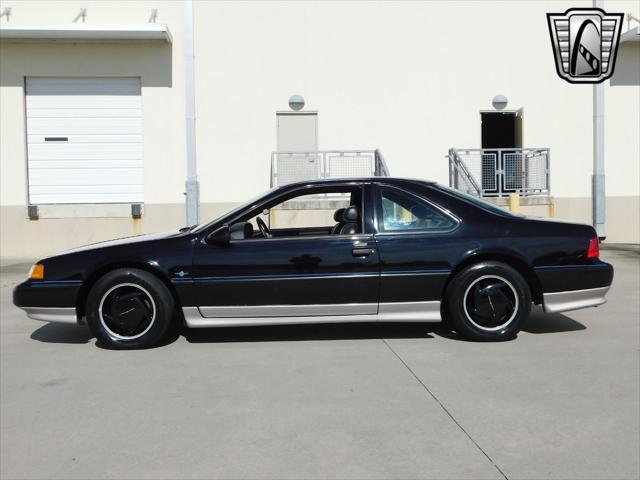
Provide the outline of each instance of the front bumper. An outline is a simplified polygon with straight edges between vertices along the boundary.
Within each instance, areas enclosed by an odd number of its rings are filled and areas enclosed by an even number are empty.
[[[40,281],[28,280],[14,287],[13,294],[13,304],[26,312],[28,317],[37,320],[73,324],[78,323],[75,305],[77,296],[81,286],[81,282],[71,281]]]
[[[51,322],[73,324],[77,324],[78,322],[75,308],[58,308],[36,307],[19,307],[27,313],[27,317],[37,320]]]

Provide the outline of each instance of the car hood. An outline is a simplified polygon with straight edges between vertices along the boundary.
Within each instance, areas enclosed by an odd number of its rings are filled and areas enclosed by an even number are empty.
[[[173,237],[185,234],[177,230],[168,232],[149,234],[140,235],[105,241],[95,243],[63,251],[55,255],[56,256],[66,255],[75,253],[104,248],[121,245],[139,243]]]

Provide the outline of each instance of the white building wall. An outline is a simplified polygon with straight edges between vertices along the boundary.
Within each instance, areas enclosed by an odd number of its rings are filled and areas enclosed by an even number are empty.
[[[640,78],[640,42],[622,44],[619,49],[618,65],[613,78],[605,83],[605,150],[607,210],[607,235],[610,240],[640,243],[640,86],[638,82]],[[630,1],[605,1],[605,9],[614,12],[630,13],[636,18],[640,18],[640,2]],[[626,31],[629,26],[626,15],[622,31]],[[632,22],[631,27],[639,27],[638,23]],[[636,84],[629,84],[631,79]]]
[[[92,43],[2,43],[0,61],[2,140],[2,168],[8,169],[3,177],[1,197],[2,205],[23,205],[26,197],[25,169],[24,76],[95,76],[142,77],[143,124],[145,167],[145,201],[151,203],[183,202],[182,190],[165,182],[184,178],[184,162],[177,160],[184,157],[184,94],[183,57],[175,52],[182,52],[182,2],[163,2],[162,11],[165,17],[160,17],[158,21],[170,19],[174,45],[162,43],[128,43],[114,44]],[[10,4],[12,11],[11,21],[28,23],[71,22],[82,6],[88,9],[87,22],[106,23],[145,23],[151,14],[148,2],[115,1],[74,2],[29,1]]]
[[[276,110],[286,109],[287,97],[298,92],[308,101],[305,108],[319,111],[319,145],[321,149],[381,148],[393,175],[448,181],[447,151],[451,147],[480,147],[480,110],[491,109],[490,99],[499,92],[509,97],[509,108],[524,107],[524,146],[551,148],[551,186],[558,216],[591,222],[592,120],[592,86],[565,83],[555,72],[545,13],[590,6],[592,2],[486,2],[208,2],[194,1],[197,151],[203,220],[269,187],[270,152],[276,149]],[[185,141],[184,137],[183,6],[181,1],[143,2],[90,1],[4,1],[3,6],[12,7],[12,22],[71,22],[81,8],[87,8],[87,23],[146,22],[152,8],[158,8],[158,22],[167,23],[174,39],[172,44],[3,44],[0,48],[0,150],[3,256],[26,256],[110,237],[182,226],[184,219]],[[72,218],[27,221],[24,134],[23,77],[31,75],[95,75],[138,76],[142,78],[145,184],[145,214],[140,222],[126,217],[127,211],[103,207],[102,218],[92,218],[76,209],[58,215]],[[606,151],[609,241],[640,242],[637,222],[629,228],[628,215],[640,214],[638,168],[639,146],[639,85],[606,87]],[[640,15],[637,2],[606,2],[605,9]],[[50,235],[55,228],[72,234]],[[617,212],[626,211],[624,222]]]
[[[394,175],[430,178],[446,183],[448,167],[443,157],[450,147],[480,147],[480,109],[491,109],[490,100],[497,92],[508,95],[511,108],[525,107],[525,145],[552,148],[554,195],[584,197],[590,193],[590,169],[576,168],[591,156],[591,141],[582,141],[591,131],[591,87],[570,85],[556,76],[544,13],[569,7],[560,2],[518,2],[517,8],[501,2],[259,2],[247,4],[200,2],[196,11],[196,50],[206,53],[206,62],[198,52],[198,129],[212,133],[198,137],[200,150],[235,159],[258,173],[239,189],[228,185],[225,179],[238,162],[200,162],[202,176],[216,178],[212,192],[203,192],[203,201],[218,201],[222,198],[239,198],[267,185],[268,167],[264,153],[275,149],[274,110],[285,107],[288,96],[299,91],[306,97],[308,108],[319,110],[319,139],[321,149],[381,147]],[[558,182],[571,174],[576,181]],[[214,83],[218,88],[206,88],[201,85]],[[224,175],[212,175],[220,167]]]
[[[182,2],[163,2],[158,21],[170,22],[174,44],[162,43],[18,43],[1,42],[0,47],[0,199],[2,207],[0,218],[0,255],[4,257],[29,257],[50,254],[73,246],[150,231],[171,229],[184,223],[184,180],[185,176],[184,93],[182,42]],[[24,78],[29,76],[101,76],[140,77],[142,82],[145,217],[141,220],[131,220],[129,205],[106,205],[42,207],[40,220],[28,221],[26,209],[27,193],[25,138]],[[145,2],[116,1],[70,2],[31,1],[24,2],[3,2],[3,6],[12,7],[11,23],[71,22],[82,7],[88,9],[87,22],[106,23],[144,23],[149,19],[151,6]]]

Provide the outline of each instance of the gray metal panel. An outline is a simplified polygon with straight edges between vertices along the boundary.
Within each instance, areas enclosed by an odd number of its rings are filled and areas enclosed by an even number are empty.
[[[182,309],[187,326],[192,328],[293,324],[371,322],[379,321],[392,322],[421,322],[440,321],[440,301],[429,301],[427,302],[408,302],[384,303],[379,305],[379,314],[374,313],[378,310],[378,304],[309,305],[291,306],[224,307],[186,307]],[[345,311],[352,312],[348,314],[337,314]],[[223,315],[225,316],[209,316],[210,314]]]
[[[77,318],[75,308],[72,307],[68,308],[33,307],[32,307],[20,307],[26,312],[28,317],[36,320],[60,323],[77,324]]]
[[[224,317],[199,318],[194,315],[185,316],[185,320],[188,327],[193,328],[223,327],[232,326],[249,326],[272,325],[299,324],[338,323],[373,322],[377,321],[377,316],[374,314],[370,315],[346,315],[332,316],[328,315],[322,316],[282,317]]]
[[[277,124],[277,145],[278,151],[295,152],[309,152],[318,150],[318,123],[317,114],[299,113],[294,112],[286,113],[282,112],[276,114]]]
[[[348,315],[377,314],[378,305],[374,303],[368,304],[355,304],[330,304],[308,305],[277,305],[255,306],[202,306],[198,308],[203,317],[241,318],[246,317],[288,317]]]
[[[440,309],[441,301],[427,301],[425,302],[408,302],[382,303],[379,305],[378,318],[379,321],[405,322],[441,321]]]
[[[605,296],[610,286],[600,288],[547,293],[543,294],[544,308],[545,312],[552,313],[574,310],[590,307],[595,307],[606,303]]]

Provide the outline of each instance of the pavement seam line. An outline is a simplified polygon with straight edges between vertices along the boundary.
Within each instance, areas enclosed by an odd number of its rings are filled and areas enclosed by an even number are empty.
[[[426,385],[400,356],[389,344],[384,338],[380,338],[387,347],[398,359],[419,383],[438,404],[440,407],[469,439],[477,448],[491,463],[502,476],[505,480],[509,480],[506,475],[495,462],[455,418],[436,396]]]

